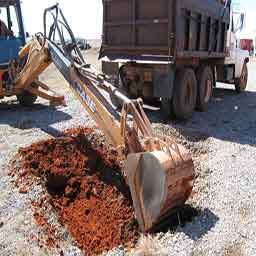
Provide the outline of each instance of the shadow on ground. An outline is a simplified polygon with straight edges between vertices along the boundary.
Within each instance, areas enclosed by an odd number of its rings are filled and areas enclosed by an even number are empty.
[[[238,95],[234,90],[222,88],[216,88],[208,112],[204,113],[199,112],[195,112],[191,120],[187,121],[179,121],[174,119],[168,120],[162,115],[159,108],[153,110],[146,107],[146,112],[151,122],[156,123],[163,123],[172,125],[185,137],[189,140],[195,136],[190,136],[191,133],[197,133],[204,137],[213,137],[217,139],[243,144],[248,144],[252,146],[256,146],[256,92],[252,92],[248,91]]]
[[[202,209],[195,208],[189,205],[185,205],[184,207],[174,212],[165,220],[153,231],[154,233],[161,232],[165,233],[170,231],[174,232],[176,231],[180,232],[184,232],[189,238],[195,241],[199,240],[213,228],[214,228],[219,219],[212,211],[207,208],[202,210]]]
[[[39,104],[35,104],[31,107],[25,107],[20,105],[15,101],[9,101],[7,102],[0,103],[0,125],[10,125],[11,127],[18,128],[22,130],[30,129],[35,128],[39,128],[45,132],[55,137],[60,135],[61,133],[60,131],[50,126],[59,122],[66,121],[72,119],[72,116],[54,107],[46,105]]]

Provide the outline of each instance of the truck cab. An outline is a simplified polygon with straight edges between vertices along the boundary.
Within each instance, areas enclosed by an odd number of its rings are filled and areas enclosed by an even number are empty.
[[[26,40],[26,36],[21,9],[20,0],[0,0],[0,19],[1,21],[0,26],[3,26],[5,25],[9,32],[8,35],[4,35],[1,31],[1,27],[0,28],[0,66],[3,67],[7,65],[11,59],[16,58],[21,47],[25,46]]]
[[[234,80],[236,91],[241,92],[245,90],[247,85],[248,75],[247,63],[249,62],[249,51],[242,48],[239,42],[237,35],[244,30],[245,26],[245,13],[236,11],[232,7],[231,9],[230,22],[231,26],[229,28],[227,35],[227,43],[228,55],[225,59],[225,65],[224,67],[226,75],[224,80],[219,78],[219,80],[224,82],[231,83],[231,85]],[[218,73],[221,74],[221,72]]]

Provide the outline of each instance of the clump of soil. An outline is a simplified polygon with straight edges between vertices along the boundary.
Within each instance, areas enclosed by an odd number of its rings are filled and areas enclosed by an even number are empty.
[[[135,217],[129,190],[122,177],[120,165],[120,159],[118,159],[117,153],[106,146],[103,139],[91,129],[80,128],[76,130],[73,129],[68,131],[65,136],[56,139],[52,139],[34,144],[29,147],[20,149],[19,153],[21,157],[21,167],[23,172],[20,176],[27,179],[32,175],[40,178],[45,185],[50,195],[50,201],[57,212],[60,222],[67,226],[68,230],[76,241],[79,247],[86,251],[86,255],[96,255],[104,251],[112,249],[120,245],[128,247],[133,246],[138,237],[138,225]],[[46,222],[41,216],[35,215],[36,220]],[[27,190],[27,184],[25,188],[21,191]]]

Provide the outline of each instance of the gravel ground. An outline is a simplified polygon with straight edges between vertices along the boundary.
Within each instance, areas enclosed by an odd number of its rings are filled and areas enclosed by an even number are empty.
[[[162,124],[163,120],[158,110],[147,110],[156,132],[172,135],[189,148],[193,154],[196,165],[197,178],[193,195],[189,203],[199,211],[199,215],[186,225],[180,225],[175,232],[171,231],[158,233],[149,238],[144,238],[138,246],[138,250],[131,254],[136,255],[143,255],[142,251],[147,251],[149,255],[170,255],[189,256],[216,255],[231,256],[256,255],[256,176],[254,175],[256,154],[256,104],[255,100],[256,90],[256,61],[249,64],[250,77],[248,91],[238,96],[233,90],[228,90],[220,84],[216,91],[208,113],[196,113],[190,121],[185,123],[173,122]],[[18,148],[58,134],[65,129],[82,125],[93,125],[92,121],[86,114],[81,106],[73,96],[64,82],[54,67],[50,67],[42,76],[43,80],[66,96],[67,107],[52,108],[47,106],[45,101],[39,100],[33,109],[20,107],[13,98],[3,100],[0,105],[0,240],[0,255],[82,255],[63,228],[58,227],[58,232],[61,238],[60,249],[48,249],[40,246],[38,241],[30,239],[31,235],[36,234],[43,237],[43,231],[35,224],[30,207],[30,200],[37,197],[43,192],[41,187],[37,186],[27,194],[19,194],[8,175],[8,163],[17,152]],[[99,64],[95,57],[96,49],[89,52],[88,58],[90,63]],[[124,255],[128,254],[121,247],[114,252],[105,253],[107,255]],[[51,213],[50,221],[56,223],[55,216]]]

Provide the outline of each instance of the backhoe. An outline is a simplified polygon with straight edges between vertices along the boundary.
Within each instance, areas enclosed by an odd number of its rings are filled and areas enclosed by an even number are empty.
[[[117,148],[119,153],[125,157],[124,175],[129,186],[137,219],[142,232],[150,231],[159,223],[168,217],[173,210],[183,206],[191,193],[195,176],[192,158],[186,149],[167,136],[159,137],[155,135],[149,120],[144,112],[142,100],[131,100],[121,93],[110,83],[106,79],[104,75],[96,71],[91,65],[86,62],[77,45],[74,35],[58,5],[55,5],[45,10],[44,17],[44,33],[38,33],[20,50],[18,58],[10,62],[7,70],[3,75],[5,79],[2,86],[2,90],[9,90],[18,93],[25,90],[33,94],[49,99],[51,103],[62,104],[65,99],[61,96],[52,95],[48,94],[49,87],[38,80],[39,76],[52,62],[68,83],[70,88],[89,114],[104,133],[108,142]],[[108,100],[102,91],[122,102],[121,112],[116,109]],[[53,22],[50,26],[47,22],[50,14]],[[61,46],[56,44],[56,36],[61,43]],[[70,38],[66,39],[67,34]]]

